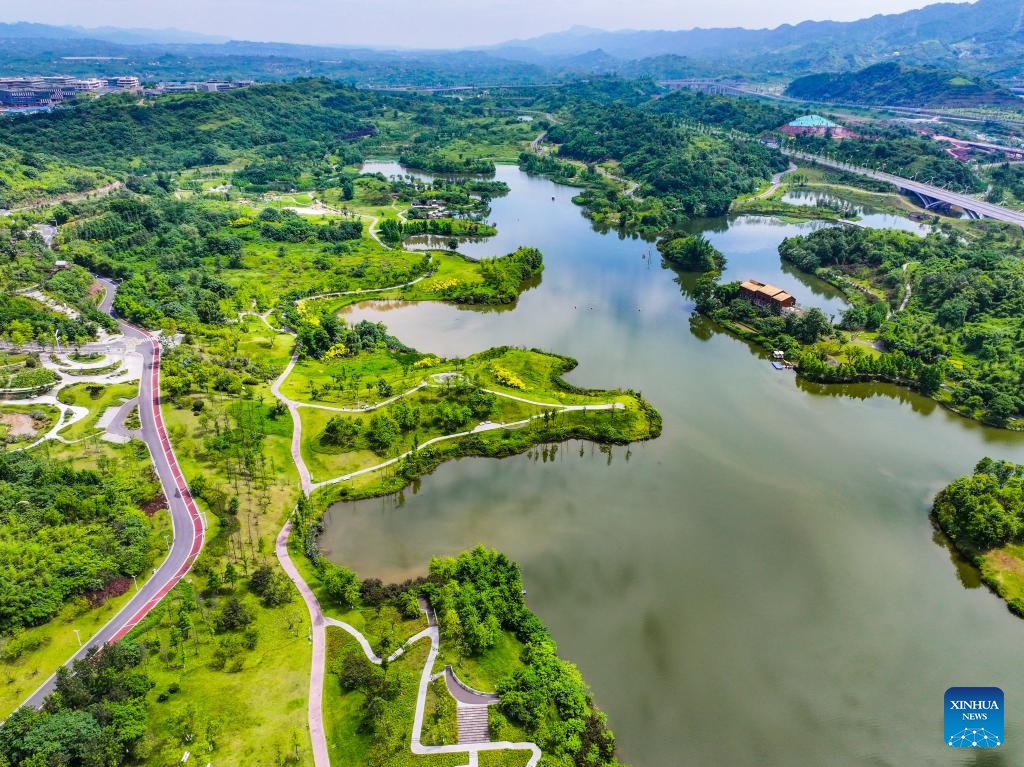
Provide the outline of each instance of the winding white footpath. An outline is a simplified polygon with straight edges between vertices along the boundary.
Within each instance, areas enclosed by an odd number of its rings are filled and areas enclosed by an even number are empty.
[[[276,554],[285,572],[297,587],[310,614],[312,655],[308,705],[308,721],[315,767],[331,767],[323,719],[323,698],[326,651],[325,627],[329,625],[343,629],[355,638],[370,661],[379,665],[382,661],[363,634],[347,623],[325,616],[316,597],[291,560],[287,547],[292,524],[289,518],[276,539]],[[507,750],[527,750],[532,753],[526,767],[536,767],[541,757],[541,749],[535,743],[502,741],[429,746],[421,743],[426,696],[439,648],[439,632],[429,605],[421,601],[421,607],[428,616],[428,628],[413,636],[389,657],[389,661],[400,657],[409,645],[423,638],[430,638],[431,648],[420,679],[410,749],[415,754],[466,753],[469,767],[476,767],[480,751]],[[385,406],[425,388],[439,386],[445,374],[434,374],[407,391],[375,404],[356,408],[345,408],[295,401],[281,392],[281,387],[294,370],[299,358],[297,345],[283,372],[270,386],[272,394],[287,407],[293,422],[291,454],[299,475],[303,494],[308,497],[316,489],[380,470],[405,458],[412,450],[379,464],[315,484],[301,453],[302,425],[299,408],[306,407],[351,413],[367,413]],[[423,443],[417,450],[439,442],[497,429],[517,429],[551,413],[597,410],[624,409],[624,404],[616,402],[591,405],[569,405],[540,402],[501,392],[485,389],[489,394],[544,408],[546,412],[512,423],[483,422],[468,431],[436,437]],[[428,274],[402,285],[370,290],[351,291],[310,296],[306,300],[389,291],[413,284],[425,278]],[[265,315],[250,313],[259,317],[270,327]]]
[[[323,691],[326,654],[326,625],[341,628],[355,638],[366,656],[373,663],[379,665],[384,661],[373,650],[367,638],[350,624],[324,615],[316,597],[291,560],[287,546],[292,524],[289,519],[276,539],[276,554],[284,570],[296,585],[311,615],[312,658],[308,712],[308,722],[312,740],[315,767],[331,767],[323,720]],[[411,645],[427,637],[430,641],[430,649],[420,677],[412,732],[410,738],[410,749],[414,754],[423,755],[453,753],[467,753],[468,765],[477,765],[480,751],[509,750],[526,750],[532,753],[525,767],[537,767],[542,751],[535,743],[502,741],[438,746],[425,745],[421,743],[427,692],[431,681],[436,676],[432,673],[439,650],[440,638],[437,624],[429,604],[421,598],[420,605],[428,620],[428,627],[407,639],[402,646],[387,658],[390,663],[405,653]]]

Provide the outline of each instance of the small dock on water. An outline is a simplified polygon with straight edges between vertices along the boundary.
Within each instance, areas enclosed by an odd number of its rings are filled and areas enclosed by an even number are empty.
[[[772,367],[778,370],[791,370],[795,369],[796,365],[786,360],[784,352],[780,350],[777,350],[773,352],[771,363]]]

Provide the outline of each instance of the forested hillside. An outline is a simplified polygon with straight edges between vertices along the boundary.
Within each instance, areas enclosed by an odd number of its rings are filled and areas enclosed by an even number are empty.
[[[473,109],[454,101],[442,101],[406,94],[385,94],[352,88],[332,81],[307,79],[285,84],[268,84],[230,92],[186,94],[143,100],[128,96],[113,96],[24,119],[0,121],[0,143],[6,142],[23,151],[44,153],[75,164],[86,164],[135,175],[222,164],[237,159],[278,162],[275,172],[290,164],[292,175],[322,162],[328,156],[344,165],[358,162],[366,151],[411,146],[416,156],[424,154],[472,163],[474,155],[493,152],[510,135],[526,141],[530,128],[512,115],[491,114],[478,105]],[[463,152],[438,153],[437,146],[457,147],[464,141]],[[449,169],[475,171],[475,167]]]
[[[805,237],[788,239],[779,247],[782,258],[802,270],[836,280],[839,275],[855,275],[883,289],[895,299],[903,290],[903,283],[909,278],[912,292],[904,311],[894,311],[877,329],[886,349],[930,365],[941,365],[947,388],[938,395],[969,415],[980,415],[997,424],[1024,414],[1024,261],[1020,249],[996,240],[968,243],[954,235],[934,234],[923,238],[899,231],[843,227],[820,230]],[[863,306],[854,306],[843,319],[844,328],[864,327],[868,319]],[[863,358],[864,366],[872,364],[872,358]],[[834,368],[833,374],[840,377],[843,371]]]
[[[109,174],[72,165],[37,153],[30,148],[23,152],[0,143],[0,209],[8,209],[46,198],[85,192],[97,188],[111,180]]]
[[[786,96],[814,101],[832,101],[874,105],[943,106],[949,107],[987,105],[1001,105],[1018,106],[1020,101],[1007,89],[981,76],[973,76],[959,71],[932,67],[911,67],[892,62],[879,64],[852,72],[827,72],[808,75],[795,80],[786,88]]]
[[[126,171],[144,172],[222,163],[243,152],[255,152],[262,156],[290,155],[307,156],[340,149],[355,136],[374,132],[368,118],[382,106],[378,97],[324,81],[304,81],[288,85],[269,85],[225,93],[187,94],[160,98],[150,102],[140,102],[130,96],[105,98],[67,110],[58,110],[29,119],[0,121],[0,140],[78,162]]]
[[[559,145],[559,156],[592,163],[608,160],[618,161],[628,177],[640,182],[642,194],[662,197],[667,206],[681,209],[688,215],[719,215],[726,212],[736,197],[754,190],[774,173],[785,168],[787,164],[782,155],[754,142],[743,142],[702,134],[676,126],[667,118],[624,106],[581,104],[573,113],[571,119],[552,128],[548,138]]]
[[[977,0],[973,2],[940,2],[903,13],[879,14],[853,21],[807,21],[797,24],[785,24],[769,29],[745,29],[740,18],[732,28],[713,28],[605,31],[598,29],[574,29],[513,43],[495,50],[526,58],[524,51],[534,52],[540,62],[546,57],[577,54],[599,49],[610,55],[628,59],[642,56],[679,55],[706,66],[717,64],[736,70],[778,73],[793,72],[837,71],[891,60],[896,53],[901,60],[920,65],[931,64],[1008,76],[1021,74],[1020,18],[1024,3],[1020,0]]]
[[[768,131],[774,130],[800,116],[801,112],[787,105],[754,99],[727,97],[680,89],[652,102],[647,108],[650,112],[676,118],[689,123],[700,123],[726,130],[734,130],[756,135]]]

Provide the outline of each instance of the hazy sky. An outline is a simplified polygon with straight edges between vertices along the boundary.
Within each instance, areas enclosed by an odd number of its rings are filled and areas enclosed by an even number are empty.
[[[316,43],[337,43],[403,47],[456,47],[491,43],[561,30],[577,23],[609,29],[636,28],[684,29],[699,26],[737,26],[757,28],[810,19],[848,20],[924,7],[928,0],[667,0],[426,0],[1,0],[0,20],[120,27],[173,27],[240,39]]]

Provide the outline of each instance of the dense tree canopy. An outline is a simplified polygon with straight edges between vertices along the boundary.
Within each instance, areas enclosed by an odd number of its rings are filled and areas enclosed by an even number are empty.
[[[751,134],[758,134],[774,130],[798,117],[800,113],[788,106],[751,98],[732,98],[681,89],[650,103],[648,111],[676,118],[688,123],[700,123],[727,130],[733,130]]]
[[[525,728],[532,738],[536,738],[547,756],[558,764],[579,767],[614,764],[614,736],[607,728],[605,716],[594,707],[590,691],[576,667],[557,657],[555,645],[538,619],[524,604],[520,571],[517,565],[499,552],[478,547],[455,558],[435,558],[431,563],[428,584],[422,589],[428,593],[438,618],[443,641],[456,645],[471,655],[478,655],[493,647],[502,631],[512,631],[525,646],[523,656],[524,666],[498,683],[500,718],[509,720]]]
[[[1024,497],[1022,487],[1023,466],[993,460],[986,457],[977,464],[973,475],[956,480],[941,491],[935,499],[933,510],[934,518],[944,532],[960,546],[982,550],[1019,540],[1024,528]]]
[[[53,617],[72,598],[102,593],[109,583],[117,579],[145,573],[153,558],[150,548],[151,528],[138,506],[156,493],[156,484],[150,476],[139,476],[128,469],[80,470],[25,452],[0,454],[0,631],[39,624]]]
[[[788,165],[783,157],[756,142],[739,141],[701,134],[674,126],[671,120],[630,107],[581,104],[573,110],[571,119],[552,128],[549,134],[550,141],[560,144],[559,155],[591,163],[607,160],[619,161],[628,176],[640,182],[645,194],[663,196],[690,215],[722,215],[737,196],[754,191],[760,183]]]
[[[926,365],[944,364],[948,376],[952,401],[963,408],[984,413],[986,418],[999,424],[1024,411],[1024,264],[1018,252],[1006,243],[988,239],[968,243],[958,236],[938,233],[923,237],[892,230],[873,230],[857,227],[836,227],[817,231],[805,237],[787,239],[779,246],[782,257],[804,271],[815,272],[831,280],[866,269],[872,280],[896,296],[905,279],[912,279],[912,295],[904,310],[893,313],[879,325],[880,336],[887,348]],[[866,324],[869,316],[858,310],[861,324]]]
[[[128,639],[100,650],[91,649],[86,657],[58,670],[55,691],[48,696],[41,711],[28,706],[19,709],[0,726],[0,762],[11,767],[92,767],[98,765],[113,767],[134,762],[134,748],[146,733],[147,715],[145,696],[153,685],[142,669],[143,652],[139,645]]]

